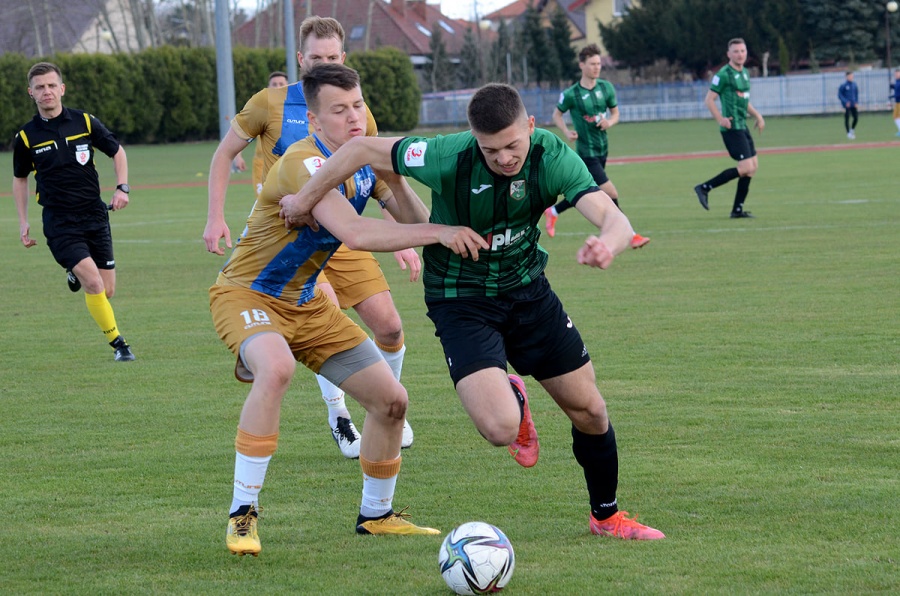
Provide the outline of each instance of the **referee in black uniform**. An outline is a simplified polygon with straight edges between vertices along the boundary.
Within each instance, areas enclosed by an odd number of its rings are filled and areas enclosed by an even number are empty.
[[[127,162],[125,152],[113,134],[95,117],[83,111],[63,107],[61,99],[66,90],[59,67],[42,61],[31,67],[28,74],[28,92],[37,105],[38,114],[19,131],[14,142],[13,175],[13,194],[19,218],[21,240],[26,249],[38,243],[30,237],[28,218],[28,175],[35,171],[38,204],[42,206],[43,229],[49,249],[58,263],[67,270],[70,290],[77,291],[83,286],[87,308],[113,348],[115,361],[133,361],[135,357],[126,341],[119,332],[109,299],[115,293],[115,267],[108,211],[123,209],[128,205]],[[95,147],[113,159],[117,185],[109,207],[101,200],[99,178],[94,163]]]

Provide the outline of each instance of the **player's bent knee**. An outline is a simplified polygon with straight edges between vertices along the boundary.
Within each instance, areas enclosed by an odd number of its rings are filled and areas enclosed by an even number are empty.
[[[505,446],[509,445],[515,441],[519,430],[519,421],[509,421],[511,422],[493,420],[486,423],[482,423],[478,425],[478,429],[481,435],[490,443],[495,446]]]
[[[402,420],[405,418],[408,406],[408,396],[404,388],[398,383],[399,390],[390,395],[385,402],[385,412],[388,417],[397,420]]]
[[[269,359],[259,371],[254,371],[255,383],[263,383],[275,389],[286,388],[289,386],[296,370],[296,362],[289,354],[285,356],[275,356]]]

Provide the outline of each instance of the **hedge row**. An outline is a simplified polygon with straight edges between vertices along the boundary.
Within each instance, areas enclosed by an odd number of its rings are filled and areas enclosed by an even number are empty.
[[[134,54],[61,54],[48,58],[60,67],[66,86],[64,105],[86,110],[97,116],[126,144],[162,143],[217,139],[219,134],[215,54],[212,48],[179,48],[167,46]],[[398,50],[391,48],[353,55],[347,63],[359,69],[367,99],[382,130],[409,130],[417,124],[420,92],[408,57]],[[0,105],[7,106],[0,116],[0,146],[9,150],[15,133],[35,114],[35,107],[27,92],[27,71],[36,60],[17,54],[0,54]],[[235,89],[238,110],[254,92],[265,86],[270,71],[285,69],[284,50],[252,49],[240,47],[233,51]]]

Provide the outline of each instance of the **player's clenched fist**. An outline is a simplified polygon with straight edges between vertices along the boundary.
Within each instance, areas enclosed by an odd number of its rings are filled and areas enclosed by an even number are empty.
[[[587,238],[584,244],[579,250],[577,254],[578,262],[581,264],[604,269],[608,268],[615,256],[606,244],[596,236],[591,235]]]

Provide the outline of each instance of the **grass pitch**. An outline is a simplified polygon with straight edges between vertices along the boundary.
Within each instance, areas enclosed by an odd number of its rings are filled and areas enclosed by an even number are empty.
[[[557,237],[542,242],[551,254],[548,275],[590,348],[617,434],[620,454],[619,506],[668,534],[664,541],[637,544],[589,535],[586,490],[571,452],[568,422],[534,381],[526,378],[543,452],[536,468],[523,470],[477,435],[455,396],[421,298],[421,284],[410,284],[389,255],[382,261],[404,322],[408,347],[403,380],[410,393],[415,445],[405,453],[394,506],[410,505],[413,521],[447,530],[464,521],[484,519],[509,535],[518,556],[510,594],[889,593],[900,591],[898,392],[900,373],[898,146],[841,151],[765,154],[772,147],[842,143],[840,119],[771,119],[759,142],[761,164],[746,206],[757,219],[728,220],[734,184],[712,191],[710,213],[702,210],[690,189],[733,163],[726,157],[609,165],[625,211],[651,245],[622,255],[607,272],[579,267],[574,254],[591,227],[574,211],[560,218]],[[262,493],[262,554],[258,559],[230,557],[223,542],[231,489],[235,426],[247,388],[232,379],[233,358],[211,328],[207,291],[224,259],[207,254],[201,240],[206,214],[205,176],[214,144],[128,148],[133,204],[112,216],[120,287],[113,302],[120,327],[137,354],[137,362],[117,365],[78,295],[70,293],[41,236],[39,210],[32,207],[31,226],[41,245],[25,251],[19,244],[15,211],[8,193],[3,211],[0,307],[4,313],[1,345],[0,500],[8,511],[1,534],[8,550],[0,581],[8,594],[278,593],[446,594],[436,566],[440,537],[360,537],[353,530],[361,488],[359,464],[342,459],[328,433],[324,408],[311,372],[300,370],[284,403],[280,442]],[[715,125],[708,121],[622,125],[611,132],[612,156],[722,150]],[[228,218],[236,236],[253,199],[246,173],[229,189]],[[891,141],[894,134],[886,114],[863,114],[856,142]],[[104,187],[113,187],[111,169],[103,170]],[[0,155],[0,166],[11,172],[9,153]],[[349,404],[359,425],[363,410]]]

